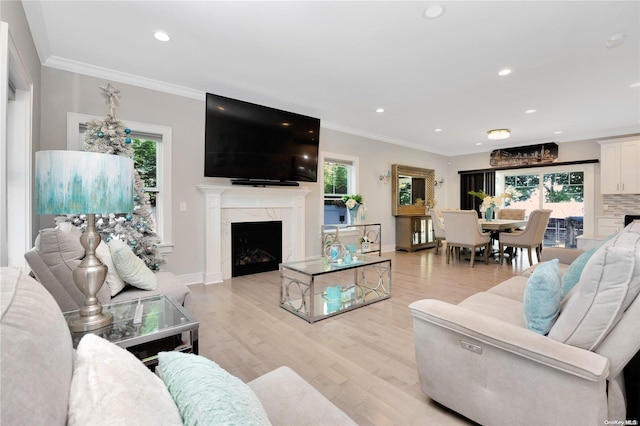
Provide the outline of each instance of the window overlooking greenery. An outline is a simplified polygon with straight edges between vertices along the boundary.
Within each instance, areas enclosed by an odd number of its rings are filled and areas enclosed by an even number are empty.
[[[505,189],[512,194],[512,199],[506,199],[506,205],[508,206],[513,203],[529,200],[533,192],[539,189],[539,175],[514,175],[510,176],[505,176]]]
[[[144,183],[144,191],[149,194],[152,211],[155,212],[158,191],[157,184],[157,142],[153,140],[133,138],[134,160],[134,165]]]
[[[550,173],[511,175],[504,175],[504,191],[510,193],[513,197],[505,199],[505,206],[511,208],[520,208],[525,209],[527,217],[534,209],[551,209],[552,213],[545,234],[543,244],[547,246],[553,246],[576,247],[576,238],[583,233],[584,214],[585,208],[584,202],[585,190],[585,171],[559,171]]]
[[[355,166],[353,162],[346,159],[335,159],[325,158],[323,165],[324,205],[324,224],[345,224],[349,223],[349,216],[345,205],[341,198],[345,195],[355,193]]]
[[[555,203],[562,202],[575,201],[581,203],[584,199],[584,172],[566,172],[560,173],[545,174],[543,178],[543,184],[545,191],[545,202]]]
[[[325,196],[337,196],[341,197],[348,194],[348,178],[349,174],[348,165],[336,163],[327,160],[324,165],[324,192]]]
[[[505,176],[505,189],[512,194],[512,198],[505,201],[507,206],[511,204],[531,199],[536,191],[540,190],[540,179],[542,176],[542,188],[544,196],[544,202],[551,203],[574,201],[578,202],[582,202],[584,198],[584,172],[561,172],[541,175],[517,175]]]

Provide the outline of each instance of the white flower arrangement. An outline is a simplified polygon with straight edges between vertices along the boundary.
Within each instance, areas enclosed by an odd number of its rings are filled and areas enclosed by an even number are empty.
[[[343,201],[344,201],[347,208],[351,209],[355,207],[363,202],[363,198],[360,194],[356,194],[354,195],[346,195],[342,197]]]
[[[475,196],[481,199],[483,207],[487,208],[490,207],[494,208],[498,206],[502,206],[506,198],[511,198],[512,195],[509,193],[503,193],[499,195],[495,196],[491,196],[487,194],[482,191],[469,191],[468,194]]]
[[[505,196],[502,194],[498,196],[486,196],[483,200],[483,206],[487,208],[487,207],[491,207],[495,208],[497,206],[501,206],[504,202]]]

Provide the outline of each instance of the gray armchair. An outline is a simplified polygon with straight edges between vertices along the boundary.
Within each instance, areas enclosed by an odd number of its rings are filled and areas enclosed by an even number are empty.
[[[36,279],[51,293],[63,312],[79,309],[84,303],[85,297],[76,285],[72,275],[73,269],[77,266],[84,255],[84,249],[79,241],[80,231],[72,227],[68,230],[48,228],[40,231],[34,247],[24,255],[28,265]],[[187,286],[176,276],[170,272],[156,272],[157,290],[143,290],[128,286],[112,298],[107,282],[103,285],[97,295],[102,305],[120,301],[131,300],[156,294],[164,294],[173,299],[178,303],[189,309],[190,305],[190,292]]]

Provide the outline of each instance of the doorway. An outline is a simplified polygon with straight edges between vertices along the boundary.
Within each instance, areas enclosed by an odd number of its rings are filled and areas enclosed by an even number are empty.
[[[508,193],[513,196],[505,201],[505,208],[516,208],[525,209],[527,217],[534,209],[551,209],[552,213],[544,237],[543,246],[576,248],[577,244],[577,237],[585,233],[585,229],[592,229],[595,220],[594,213],[594,198],[595,190],[592,164],[579,164],[581,165],[548,167],[496,172],[496,193]]]

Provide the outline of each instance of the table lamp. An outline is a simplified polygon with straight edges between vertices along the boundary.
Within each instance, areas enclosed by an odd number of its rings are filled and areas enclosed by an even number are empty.
[[[102,239],[95,229],[95,213],[129,213],[133,211],[134,202],[133,198],[134,172],[133,160],[122,156],[93,152],[52,150],[35,152],[35,192],[36,214],[87,214],[87,230],[80,236],[80,241],[85,250],[85,255],[78,267],[73,270],[74,281],[85,296],[84,305],[80,309],[80,315],[71,319],[68,324],[72,331],[89,331],[108,326],[113,320],[112,314],[104,311],[96,296],[103,284],[107,273],[107,267],[95,256],[95,251]]]

